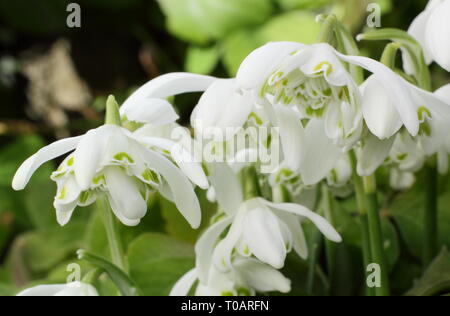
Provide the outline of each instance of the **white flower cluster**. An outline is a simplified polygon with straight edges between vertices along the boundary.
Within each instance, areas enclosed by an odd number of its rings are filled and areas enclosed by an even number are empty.
[[[66,224],[77,206],[89,205],[102,195],[107,198],[115,215],[124,225],[137,225],[145,214],[150,193],[156,191],[166,198],[175,202],[179,210],[194,229],[200,225],[201,212],[193,185],[209,190],[207,196],[218,202],[220,213],[196,244],[196,267],[185,275],[173,288],[171,295],[187,295],[193,291],[197,295],[249,295],[271,291],[290,292],[290,281],[279,270],[284,267],[287,254],[293,250],[303,259],[309,256],[302,222],[310,220],[325,237],[334,242],[341,242],[341,237],[325,218],[298,203],[275,203],[262,194],[248,195],[238,178],[241,171],[250,167],[260,171],[261,161],[249,159],[263,147],[267,149],[279,136],[281,146],[271,153],[281,159],[271,166],[270,172],[260,173],[259,181],[274,189],[282,185],[295,197],[325,181],[331,187],[342,193],[351,180],[352,166],[348,157],[350,150],[357,153],[357,173],[361,176],[371,175],[383,164],[390,166],[392,186],[399,189],[410,187],[414,181],[414,173],[422,167],[427,157],[437,154],[440,172],[447,172],[450,149],[450,85],[431,93],[420,89],[380,62],[364,57],[343,55],[327,43],[308,45],[291,42],[272,42],[254,51],[244,60],[235,78],[223,79],[186,73],[172,73],[154,79],[136,91],[120,108],[121,119],[138,123],[139,129],[131,131],[121,126],[108,124],[78,137],[58,141],[40,150],[21,166],[12,182],[15,189],[23,189],[36,169],[45,162],[72,151],[52,176],[58,187],[55,203],[59,224]],[[412,32],[422,39],[428,56],[448,69],[449,53],[433,40],[439,17],[450,6],[450,1],[434,1],[412,26]],[[178,117],[167,98],[189,92],[203,93],[192,115],[193,138],[190,132],[176,124]],[[358,67],[372,73],[360,86],[348,71],[349,67]],[[277,128],[278,133],[270,132],[262,138],[244,132],[248,126]],[[206,147],[209,153],[225,152],[226,160],[202,162]],[[235,151],[229,152],[231,139],[242,136],[244,140]],[[432,33],[425,41],[424,29]]]

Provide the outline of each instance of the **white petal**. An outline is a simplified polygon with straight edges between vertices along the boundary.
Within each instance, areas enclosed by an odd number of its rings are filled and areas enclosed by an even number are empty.
[[[172,96],[189,92],[199,92],[204,91],[217,79],[213,77],[187,73],[171,73],[157,77],[141,87],[130,96],[123,104],[120,110],[121,115],[126,115],[134,106],[139,106],[139,103],[144,102],[148,98],[159,98],[163,99]]]
[[[272,211],[263,205],[251,205],[252,201],[246,203],[249,210],[248,210],[244,220],[244,241],[248,246],[251,253],[260,260],[272,266],[277,269],[281,269],[283,267],[286,256],[286,247],[283,236],[281,232],[277,217],[273,213]]]
[[[195,246],[196,258],[196,266],[198,271],[198,275],[200,280],[203,284],[207,284],[210,268],[211,270],[212,256],[214,251],[214,247],[216,244],[220,236],[231,223],[233,221],[229,218],[216,223],[209,227],[202,235],[198,240]]]
[[[121,223],[127,226],[134,227],[138,225],[140,223],[141,219],[129,219],[125,217],[121,209],[116,202],[112,197],[110,194],[106,194],[107,197],[112,210],[114,214],[119,220]]]
[[[366,81],[361,89],[363,97],[362,104],[363,115],[366,123],[370,131],[380,139],[387,139],[394,135],[403,125],[397,110],[393,104],[389,94],[386,91],[381,83],[373,76],[366,80]]]
[[[359,156],[357,168],[358,174],[361,176],[370,176],[383,164],[385,160],[389,155],[391,149],[394,143],[395,136],[385,140],[381,140],[371,134],[364,140],[364,144],[362,148],[361,153]]]
[[[421,46],[423,50],[425,59],[427,64],[430,64],[433,60],[432,55],[427,45],[427,41],[426,28],[431,14],[434,10],[426,10],[417,16],[413,22],[408,30],[408,32]],[[406,65],[404,58],[404,63],[405,69],[408,74],[412,74],[413,70],[411,65],[406,59]]]
[[[53,285],[41,285],[30,288],[23,291],[22,291],[16,295],[19,296],[31,296],[29,297],[38,296],[43,296],[41,297],[50,296],[55,296],[58,292],[63,290],[66,286],[66,284],[55,284]]]
[[[308,124],[305,131],[305,139],[303,151],[303,155],[300,169],[303,182],[307,185],[313,185],[325,178],[332,169],[342,153],[341,149],[333,143],[331,139],[329,139],[325,133],[324,121],[313,119]]]
[[[302,157],[305,138],[305,131],[298,114],[290,108],[283,106],[275,106],[278,123],[277,127],[280,129],[280,134],[283,152],[288,167],[292,170],[298,170],[300,167]]]
[[[444,148],[442,149],[440,149],[437,154],[438,159],[438,170],[441,175],[444,175],[448,173],[449,165],[449,152]]]
[[[301,216],[307,218],[312,221],[319,230],[330,240],[336,242],[340,242],[343,240],[339,234],[331,225],[326,219],[319,215],[311,211],[305,207],[301,205],[290,203],[277,203],[279,204],[269,202],[261,199],[261,202],[272,208],[279,210],[284,211]]]
[[[449,35],[450,27],[450,1],[444,1],[443,3],[435,8],[429,18],[426,29],[426,39],[428,48],[429,48],[434,59],[440,66],[450,72],[450,39]]]
[[[111,137],[115,131],[120,128],[110,125],[106,125],[97,129],[89,131],[83,138],[78,145],[73,157],[74,161],[73,166],[76,179],[82,191],[88,190],[91,185],[92,180],[100,167],[100,163],[104,159],[105,149]]]
[[[175,111],[173,107],[168,101],[164,99],[149,98],[143,100],[132,107],[129,107],[129,111],[124,111],[123,115],[124,114],[128,120],[133,121],[147,123],[153,126],[159,126],[167,124],[172,123],[179,119],[178,115]]]
[[[193,228],[197,228],[200,226],[201,216],[200,204],[192,186],[187,177],[171,162],[166,158],[159,154],[151,150],[144,150],[143,155],[148,161],[149,166],[150,166],[160,173],[163,178],[167,181],[172,193],[174,201],[181,214],[183,215]]]
[[[188,296],[189,293],[192,287],[197,279],[197,269],[193,269],[188,272],[180,279],[177,282],[172,289],[169,295],[170,296]]]
[[[192,116],[192,126],[196,129],[198,133],[206,138],[211,138],[215,137],[218,141],[228,140],[246,122],[252,110],[253,102],[250,93],[238,91],[235,79],[224,79],[214,82],[202,96],[199,101]],[[230,131],[225,134],[228,129]]]
[[[138,220],[145,216],[147,209],[147,204],[142,195],[136,181],[130,177],[122,170],[118,167],[108,167],[104,169],[105,180],[108,190],[118,209],[125,218],[132,220]]]
[[[97,291],[92,285],[80,282],[74,282],[67,284],[65,288],[61,291],[55,294],[55,296],[77,296],[82,297],[86,296],[87,297],[91,296],[95,297],[99,295]]]
[[[293,247],[296,252],[302,259],[306,260],[308,256],[308,247],[304,232],[299,219],[296,215],[291,214],[284,212],[279,212],[278,217],[281,218],[288,227],[291,233],[293,240]]]
[[[252,288],[259,292],[265,292],[278,291],[282,293],[286,293],[290,292],[291,288],[291,281],[282,275],[283,274],[272,267],[268,265],[262,263],[255,260],[248,259],[246,260],[240,260],[236,262],[236,266],[239,271],[243,277]]]
[[[44,163],[75,149],[78,144],[83,137],[84,136],[78,136],[80,137],[69,138],[57,141],[41,149],[35,154],[26,160],[20,167],[17,171],[14,177],[12,182],[12,186],[14,190],[20,190],[24,189],[34,172]]]
[[[366,57],[356,56],[347,56],[338,53],[341,58],[349,63],[357,65],[372,72],[380,83],[382,84],[385,90],[389,95],[392,103],[396,108],[405,126],[412,136],[416,136],[419,130],[419,121],[417,115],[417,104],[414,102],[409,85],[406,81],[386,66],[376,61]]]
[[[230,216],[234,216],[239,209],[243,201],[243,197],[242,188],[241,184],[237,176],[229,166],[225,163],[210,163],[208,167],[210,174],[210,179],[212,187],[215,189],[216,197],[220,207]]]
[[[192,182],[198,186],[203,189],[209,189],[209,183],[204,171],[200,162],[197,162],[193,154],[192,154],[181,145],[176,143],[171,152],[172,157],[177,164],[183,172]]]
[[[274,43],[269,43],[255,50],[244,60],[239,69],[237,75],[237,81],[240,88],[248,90],[256,88],[262,85],[267,78],[280,66],[284,58],[297,51],[303,49],[305,45],[293,42],[272,42]]]

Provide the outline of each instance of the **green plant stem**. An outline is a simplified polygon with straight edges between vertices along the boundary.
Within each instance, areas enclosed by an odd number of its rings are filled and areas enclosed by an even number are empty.
[[[116,266],[125,271],[125,264],[123,250],[119,235],[117,231],[116,224],[116,220],[113,214],[106,197],[98,198],[98,206],[100,210],[104,224],[106,232],[112,261]]]
[[[438,230],[437,223],[438,225],[437,198],[437,190],[438,174],[436,166],[432,163],[428,163],[425,168],[426,178],[426,204],[424,216],[424,240],[423,259],[425,269],[431,263],[437,254],[438,248]]]
[[[326,184],[322,184],[322,190],[323,208],[324,216],[332,226],[335,226],[333,215],[333,203],[331,194]],[[334,274],[336,247],[335,243],[325,239],[325,250],[327,266],[327,270],[329,278],[331,283],[333,282]]]
[[[241,179],[243,187],[244,195],[244,199],[247,200],[258,197],[262,197],[261,189],[259,184],[259,180],[257,172],[255,167],[254,166],[250,166],[245,168],[241,171]]]
[[[334,31],[337,23],[337,19],[335,15],[331,14],[326,17],[322,25],[322,26],[317,42],[320,43],[330,43],[333,39],[334,35]]]
[[[367,216],[367,210],[365,194],[364,189],[364,185],[361,177],[359,177],[356,170],[357,162],[355,153],[352,150],[349,154],[352,165],[353,179],[355,190],[357,205],[359,213],[359,220],[361,225],[362,243],[362,247],[364,267],[364,273],[367,280],[368,274],[367,268],[372,262],[373,264],[371,249],[369,232],[369,228]],[[365,285],[365,292],[367,296],[374,296],[375,294],[374,288],[370,288]]]
[[[392,42],[394,43],[391,43],[386,46],[381,59],[381,62],[388,67],[392,69],[395,69],[395,65],[397,54],[401,47],[401,43]]]
[[[372,261],[380,266],[381,272],[381,286],[375,289],[376,296],[389,296],[390,294],[389,286],[388,269],[386,262],[383,246],[383,241],[381,223],[376,188],[376,180],[374,175],[363,178],[367,207],[367,215],[369,230],[370,242]]]

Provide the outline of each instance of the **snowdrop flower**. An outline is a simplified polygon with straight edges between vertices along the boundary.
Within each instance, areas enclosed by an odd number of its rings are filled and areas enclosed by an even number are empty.
[[[108,124],[92,130],[81,136],[59,140],[50,145],[43,148],[24,162],[16,173],[12,185],[15,190],[23,190],[34,172],[44,163],[72,151],[50,178],[57,183],[58,188],[54,203],[59,224],[64,225],[68,223],[76,206],[85,206],[91,204],[98,198],[105,196],[108,200],[115,215],[124,225],[133,226],[138,224],[147,211],[147,202],[152,191],[156,190],[165,192],[164,196],[170,197],[175,203],[182,214],[193,227],[199,227],[201,214],[199,203],[189,179],[170,159],[161,153],[165,149],[158,146],[158,142],[132,133],[119,126]]]
[[[428,64],[435,61],[443,68],[450,72],[450,39],[448,36],[450,29],[450,22],[448,18],[450,15],[450,1],[446,0],[430,0],[426,8],[412,23],[408,31],[408,33],[416,39],[421,45],[424,51],[425,59]],[[405,69],[410,75],[413,69],[406,59]]]
[[[141,123],[148,123],[154,125],[163,125],[173,122],[178,119],[178,115],[168,107],[166,98],[189,92],[203,92],[213,83],[217,80],[217,78],[206,76],[187,73],[170,73],[158,77],[148,82],[133,93],[123,104],[120,110],[120,114],[128,120]]]
[[[276,269],[283,268],[286,255],[292,248],[304,259],[308,254],[307,246],[301,223],[305,219],[310,219],[326,237],[335,242],[341,242],[341,237],[336,231],[324,218],[300,205],[289,203],[274,204],[259,197],[242,202],[234,216],[227,216],[214,224],[201,236],[196,245],[196,252],[197,258],[196,265],[200,279],[204,284],[208,278],[209,268],[212,263],[222,273],[230,271],[235,254],[248,258],[253,256],[262,262],[270,265]],[[221,239],[222,234],[229,228],[226,238]]]
[[[219,271],[212,265],[209,272],[207,283],[198,282],[195,291],[195,296],[252,296],[261,293],[277,291],[283,293],[288,293],[291,289],[291,281],[282,275],[282,273],[270,266],[254,259],[242,257],[237,257],[234,262],[232,270],[224,273]],[[187,273],[176,283],[171,291],[170,296],[187,296],[199,277],[197,269],[193,269]]]
[[[403,90],[411,96],[411,101],[406,108],[400,105],[399,101],[394,99],[381,81],[382,79],[374,75],[367,79],[361,87],[363,98],[363,111],[364,119],[371,134],[362,139],[363,144],[360,158],[358,162],[358,174],[363,175],[370,175],[381,165],[388,156],[399,132],[404,126],[407,132],[417,140],[409,142],[412,150],[421,150],[425,156],[429,156],[439,151],[447,139],[449,130],[447,122],[450,121],[450,102],[445,97],[445,88],[432,94],[402,80]],[[417,149],[416,141],[421,145]],[[404,139],[405,135],[400,137]]]
[[[291,289],[291,281],[282,275],[282,273],[270,266],[262,263],[254,259],[243,258],[239,258],[235,260],[232,271],[225,273],[220,272],[212,266],[209,279],[207,284],[198,283],[195,294],[197,296],[252,296],[261,293],[277,291],[283,293],[288,293]],[[184,296],[188,294],[184,290],[192,287],[192,283],[193,277],[197,278],[196,270],[192,270],[175,285],[170,295],[173,296]]]
[[[27,289],[16,295],[18,296],[99,296],[98,292],[92,285],[80,282],[73,282],[66,284],[41,285]]]

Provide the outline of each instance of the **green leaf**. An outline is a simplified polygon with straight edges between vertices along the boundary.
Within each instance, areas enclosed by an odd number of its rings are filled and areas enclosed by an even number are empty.
[[[403,240],[404,239],[408,252],[418,259],[422,258],[423,252],[423,215],[425,208],[425,202],[424,183],[422,175],[419,175],[417,182],[413,188],[399,195],[389,207],[385,210],[386,214],[392,217],[399,229]],[[448,233],[450,230],[450,209],[448,206],[450,202],[450,192],[448,190],[439,196],[438,205],[438,215],[439,241],[440,245],[444,245],[450,248],[450,236]]]
[[[185,68],[187,72],[196,73],[205,75],[209,74],[213,71],[217,64],[219,60],[219,52],[216,46],[205,48],[194,46],[188,48],[186,60],[185,64]]]
[[[207,200],[205,191],[199,189],[196,191],[202,212],[202,220],[199,229],[193,230],[186,220],[181,214],[173,203],[161,198],[160,201],[161,212],[165,222],[165,231],[171,236],[183,241],[194,244],[197,240],[203,229],[209,226],[211,217],[216,213],[216,206]]]
[[[217,39],[222,37],[232,31],[248,25],[253,25],[262,23],[268,18],[272,11],[272,5],[270,0],[192,0],[188,1],[184,0],[158,0],[163,12],[167,17],[167,24],[169,31],[181,39],[201,44],[205,43],[212,39]]]
[[[294,41],[306,44],[311,44],[315,43],[320,31],[320,24],[315,22],[315,15],[311,13],[303,11],[293,11],[278,16],[272,19],[263,26],[261,28],[258,32],[259,37],[265,42],[276,41]]]
[[[79,259],[84,260],[97,267],[104,270],[109,276],[114,283],[120,291],[123,296],[138,296],[139,292],[133,280],[132,280],[119,268],[112,263],[105,259],[84,250],[78,250],[77,253]]]
[[[326,6],[327,5],[329,5],[333,2],[330,0],[277,0],[281,7],[286,10],[297,9],[315,9]]]
[[[46,272],[57,265],[62,261],[74,255],[75,251],[82,246],[81,241],[85,225],[82,223],[76,223],[72,222],[63,228],[57,228],[44,231],[39,231],[31,232],[21,236],[21,253],[23,254],[24,262],[31,272],[38,273]]]
[[[193,246],[164,235],[156,233],[149,233],[140,236],[130,245],[128,255],[130,275],[145,295],[165,296],[169,294],[171,289],[178,279],[188,271],[194,267],[194,253]]]
[[[434,296],[444,294],[450,292],[450,254],[445,247],[441,252],[439,256],[434,260],[426,271],[423,276],[416,284],[413,289],[406,293],[407,296]]]
[[[260,46],[264,45],[264,41],[257,36],[254,32],[247,30],[243,30],[232,33],[230,36],[225,37],[221,43],[221,47],[223,51],[223,62],[228,71],[230,76],[235,76],[243,60],[254,50]]]

